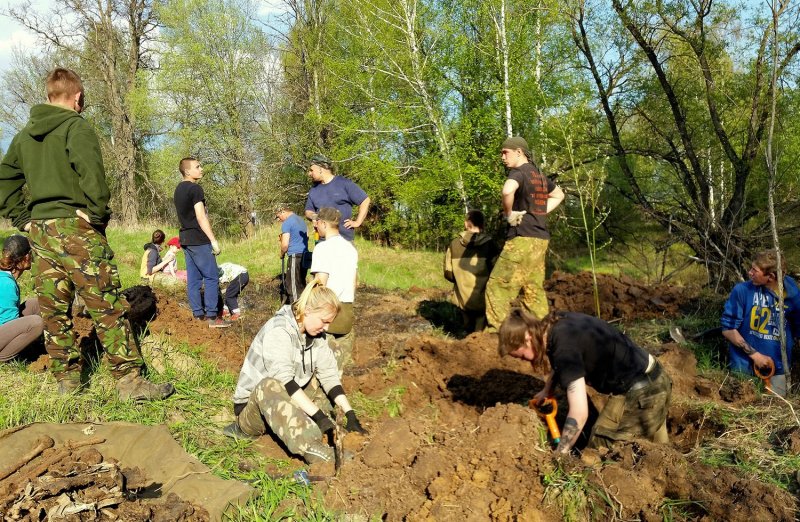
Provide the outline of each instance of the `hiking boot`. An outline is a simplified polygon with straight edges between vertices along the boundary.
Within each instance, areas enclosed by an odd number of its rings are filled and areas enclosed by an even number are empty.
[[[81,389],[80,375],[74,377],[72,376],[64,377],[58,381],[58,391],[59,395],[66,395],[76,393]]]
[[[174,393],[174,386],[170,383],[155,384],[136,373],[132,372],[121,377],[118,381],[116,386],[120,400],[125,401],[131,400],[135,401],[158,400],[165,399]]]
[[[222,433],[226,436],[232,438],[236,440],[247,440],[251,441],[256,440],[259,438],[258,436],[250,435],[242,431],[240,427],[237,422],[234,422],[223,428]]]
[[[217,317],[218,318],[209,319],[208,324],[209,328],[226,328],[232,326],[232,324],[230,321]]]
[[[334,448],[331,447],[320,442],[315,442],[307,447],[303,455],[304,460],[310,465],[320,463],[333,463],[335,460]]]
[[[235,321],[237,321],[241,316],[241,314],[239,313],[234,313],[229,316],[228,320],[232,322]]]
[[[303,457],[309,465],[312,465],[320,463],[335,463],[335,452],[334,448],[319,441],[307,449],[303,456]],[[348,449],[343,449],[342,456],[342,463],[352,461],[356,455]]]

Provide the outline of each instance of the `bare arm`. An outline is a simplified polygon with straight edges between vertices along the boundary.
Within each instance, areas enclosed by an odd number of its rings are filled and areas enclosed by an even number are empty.
[[[330,274],[322,272],[318,272],[313,274],[316,279],[318,279],[321,285],[326,286]]]
[[[154,274],[160,271],[161,271],[169,264],[170,260],[165,260],[160,263],[156,264],[151,270],[151,274]]]
[[[316,211],[310,210],[305,210],[305,216],[308,220],[313,221],[316,219],[317,215]]]
[[[194,206],[196,217],[199,225],[201,229],[206,235],[211,242],[216,242],[216,239],[211,228],[211,226],[207,216],[205,206],[203,202],[199,200]]]
[[[759,368],[767,367],[774,362],[769,356],[762,354],[749,345],[737,330],[733,329],[729,330],[723,330],[722,335],[735,347],[742,353],[751,359],[755,365]]]
[[[534,400],[538,403],[551,396],[554,384],[554,371],[551,371],[546,380],[544,388],[534,396]]]
[[[561,440],[556,450],[558,453],[568,453],[575,443],[588,418],[588,400],[586,392],[585,378],[580,378],[570,383],[567,388],[567,396],[569,407],[567,418],[561,431]]]
[[[547,203],[547,213],[549,213],[560,205],[564,199],[565,195],[562,189],[557,185],[554,190],[549,193]]]
[[[507,179],[504,184],[502,190],[502,201],[503,211],[506,216],[510,215],[512,211],[513,203],[514,199],[514,195],[519,186],[518,182],[512,179]]]
[[[348,219],[344,221],[345,227],[349,229],[357,228],[361,226],[368,212],[370,203],[371,201],[369,197],[366,197],[359,206],[358,214],[355,220]]]
[[[290,237],[290,233],[282,233],[280,237],[280,243],[281,257],[284,257],[288,250]]]

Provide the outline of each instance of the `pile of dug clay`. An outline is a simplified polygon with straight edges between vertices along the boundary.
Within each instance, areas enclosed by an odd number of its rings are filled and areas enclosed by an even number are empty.
[[[115,459],[105,459],[99,451],[91,446],[104,443],[104,438],[94,438],[79,442],[68,441],[58,447],[49,436],[43,436],[32,442],[30,451],[0,470],[0,512],[5,520],[33,521],[46,520],[83,521],[106,521],[123,520],[127,522],[149,521],[172,522],[207,522],[210,518],[207,511],[182,500],[172,492],[163,500],[142,500],[137,497],[151,486],[138,467],[121,469]]]
[[[678,315],[680,307],[690,301],[693,296],[691,290],[667,284],[649,285],[637,281],[625,275],[615,276],[603,274],[597,274],[598,293],[601,317],[606,320],[616,319],[635,320],[642,320],[660,317],[670,317]],[[595,315],[595,306],[592,275],[589,271],[572,274],[556,270],[544,284],[550,304],[550,310],[580,312]]]

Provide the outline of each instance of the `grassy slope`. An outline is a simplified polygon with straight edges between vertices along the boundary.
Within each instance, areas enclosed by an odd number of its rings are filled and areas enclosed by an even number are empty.
[[[446,288],[449,284],[441,277],[443,254],[435,252],[412,252],[376,246],[369,242],[358,238],[355,244],[359,253],[359,283],[387,289],[407,289],[413,286]],[[221,241],[222,252],[217,262],[234,262],[247,267],[251,277],[271,277],[280,273],[281,267],[278,251],[278,237],[280,230],[277,223],[258,229],[253,240]],[[117,255],[123,286],[138,284],[138,271],[144,244],[148,242],[153,228],[131,229],[112,228],[109,232],[109,240]],[[176,229],[164,229],[168,238],[178,233]],[[183,266],[183,256],[179,254],[179,264]]]

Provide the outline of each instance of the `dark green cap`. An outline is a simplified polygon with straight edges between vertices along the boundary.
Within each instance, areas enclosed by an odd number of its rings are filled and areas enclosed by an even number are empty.
[[[529,157],[530,155],[527,142],[524,138],[517,136],[508,138],[502,143],[501,149],[510,149],[512,150],[521,149],[525,155]]]
[[[324,155],[320,154],[314,154],[309,161],[309,165],[317,165],[322,167],[328,170],[332,170],[332,162],[329,158]]]

